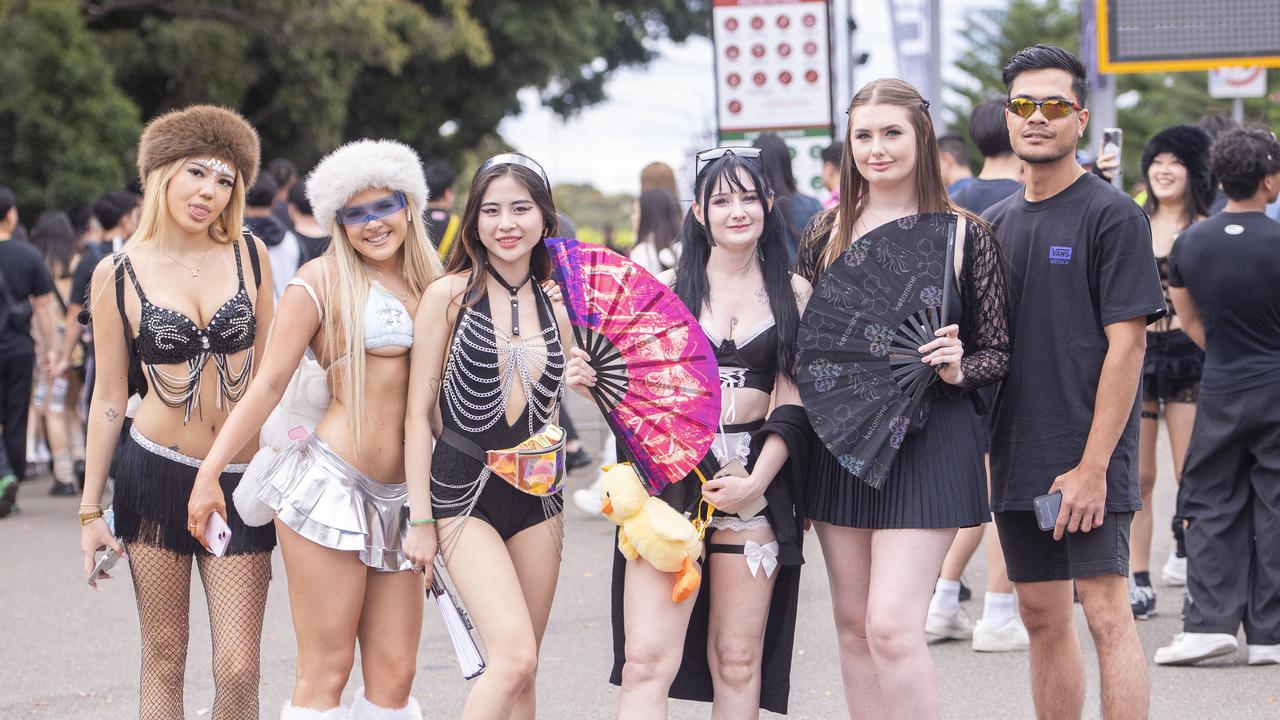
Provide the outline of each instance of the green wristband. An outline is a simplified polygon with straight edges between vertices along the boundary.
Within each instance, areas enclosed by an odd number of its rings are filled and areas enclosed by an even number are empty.
[[[409,524],[412,526],[416,526],[432,524],[436,524],[436,519],[432,517],[433,518],[425,518],[413,520],[410,520]]]

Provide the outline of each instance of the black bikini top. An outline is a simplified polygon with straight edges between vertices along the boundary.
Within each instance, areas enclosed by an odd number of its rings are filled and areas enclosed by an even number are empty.
[[[140,284],[128,256],[124,256],[122,261],[141,303],[139,326],[135,346],[141,361],[149,365],[164,365],[191,362],[206,353],[225,356],[241,352],[253,347],[256,328],[254,309],[247,291],[238,239],[232,243],[239,277],[239,288],[214,314],[206,327],[201,328],[185,314],[150,303]]]
[[[774,389],[777,372],[777,331],[773,318],[767,318],[759,323],[740,341],[720,337],[715,331],[703,325],[703,330],[715,348],[715,356],[718,363],[722,388],[747,388],[769,393]]]

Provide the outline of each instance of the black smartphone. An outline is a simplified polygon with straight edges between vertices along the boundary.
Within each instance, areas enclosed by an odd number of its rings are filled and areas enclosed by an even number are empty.
[[[1039,529],[1043,531],[1050,531],[1054,530],[1061,507],[1062,496],[1060,490],[1052,493],[1039,496],[1033,499],[1033,506]]]

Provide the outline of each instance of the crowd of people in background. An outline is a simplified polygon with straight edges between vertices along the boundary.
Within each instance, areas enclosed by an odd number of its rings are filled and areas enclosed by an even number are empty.
[[[762,582],[712,544],[711,607],[664,603],[665,580],[618,554],[615,572],[615,668],[620,717],[662,717],[668,695],[712,700],[736,716],[787,707],[790,644],[768,644],[793,633],[803,523],[812,521],[826,558],[845,693],[851,717],[938,717],[942,701],[926,642],[962,640],[981,653],[1029,650],[1035,704],[1041,717],[1080,717],[1085,680],[1072,603],[1080,602],[1101,663],[1103,717],[1146,717],[1148,669],[1134,623],[1156,615],[1152,537],[1171,534],[1162,582],[1184,588],[1183,631],[1155,653],[1156,665],[1180,665],[1235,652],[1243,625],[1250,664],[1280,663],[1280,277],[1280,143],[1271,131],[1214,116],[1161,130],[1144,144],[1133,197],[1111,184],[1122,158],[1077,151],[1088,124],[1086,68],[1056,46],[1020,50],[1002,70],[1008,94],[976,105],[964,135],[935,135],[927,101],[901,80],[875,80],[853,97],[846,137],[821,151],[823,199],[800,193],[783,139],[763,134],[750,147],[698,157],[695,185],[683,194],[669,165],[654,162],[641,173],[629,258],[673,287],[700,320],[723,362],[743,363],[744,382],[727,386],[721,435],[772,433],[778,441],[743,444],[743,465],[767,469],[719,491],[730,510],[777,478],[806,487],[750,519],[722,518],[715,533],[772,545],[784,570]],[[410,691],[422,611],[421,578],[438,552],[462,559],[453,574],[491,653],[489,670],[468,699],[466,717],[533,716],[536,663],[559,568],[563,499],[532,499],[488,478],[472,450],[514,446],[556,416],[567,432],[569,469],[615,462],[615,443],[585,449],[558,398],[595,383],[586,354],[570,348],[567,316],[541,285],[550,278],[542,238],[575,233],[540,165],[520,154],[497,155],[476,172],[465,209],[456,208],[456,171],[389,140],[345,144],[304,176],[285,158],[258,169],[257,133],[235,113],[203,106],[169,114],[147,126],[135,186],[109,189],[89,205],[20,218],[15,194],[0,186],[0,519],[17,510],[20,481],[48,472],[52,496],[81,496],[88,571],[97,547],[128,548],[143,629],[142,716],[179,717],[192,558],[203,576],[213,619],[218,718],[257,717],[257,650],[274,546],[283,550],[299,647],[298,682],[284,718],[346,718],[340,703],[358,641],[367,681],[354,702],[375,717],[420,718]],[[929,418],[909,433],[883,492],[860,483],[820,444],[798,450],[807,430],[795,385],[794,336],[809,293],[852,242],[880,226],[931,211],[963,216],[953,319],[922,352],[950,390],[936,393]],[[257,432],[309,360],[325,368],[334,400],[313,434],[260,481],[276,525],[247,522],[228,501],[254,453]],[[472,400],[499,392],[491,363],[525,327],[540,343],[521,352],[523,391],[479,412]],[[987,569],[982,615],[975,623],[962,608],[965,568],[984,542]],[[234,530],[226,558],[203,553],[205,521],[217,509]],[[1038,529],[1033,501],[1056,492],[1062,501],[1055,528]],[[1175,513],[1158,517],[1152,491],[1161,482],[1178,483]],[[571,497],[590,516],[600,515],[599,477]],[[1172,451],[1172,477],[1157,477],[1161,419]],[[744,359],[753,325],[767,326],[766,351]],[[171,306],[198,277],[197,316]],[[732,624],[715,593],[751,599]],[[106,529],[100,499],[113,479],[116,526]],[[702,642],[701,669],[682,663],[686,638]],[[178,231],[191,242],[180,247],[137,241]],[[665,610],[641,617],[624,609],[642,601]]]

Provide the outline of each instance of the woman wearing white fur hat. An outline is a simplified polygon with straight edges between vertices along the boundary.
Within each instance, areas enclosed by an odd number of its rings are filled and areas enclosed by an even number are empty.
[[[346,144],[324,159],[310,174],[306,187],[317,221],[330,228],[334,239],[325,255],[303,266],[281,298],[259,378],[226,422],[201,470],[191,501],[192,522],[202,523],[211,512],[225,509],[225,499],[217,484],[218,469],[253,437],[276,405],[308,347],[327,372],[334,399],[313,433],[275,459],[264,471],[259,499],[272,508],[288,575],[290,600],[298,646],[297,685],[281,716],[286,720],[325,720],[348,717],[411,720],[422,717],[411,692],[422,620],[423,573],[429,578],[436,547],[436,533],[426,477],[404,481],[404,426],[414,314],[424,289],[442,272],[422,222],[428,191],[418,155],[398,142],[365,140]],[[340,704],[359,640],[365,687],[358,691],[349,713]]]

